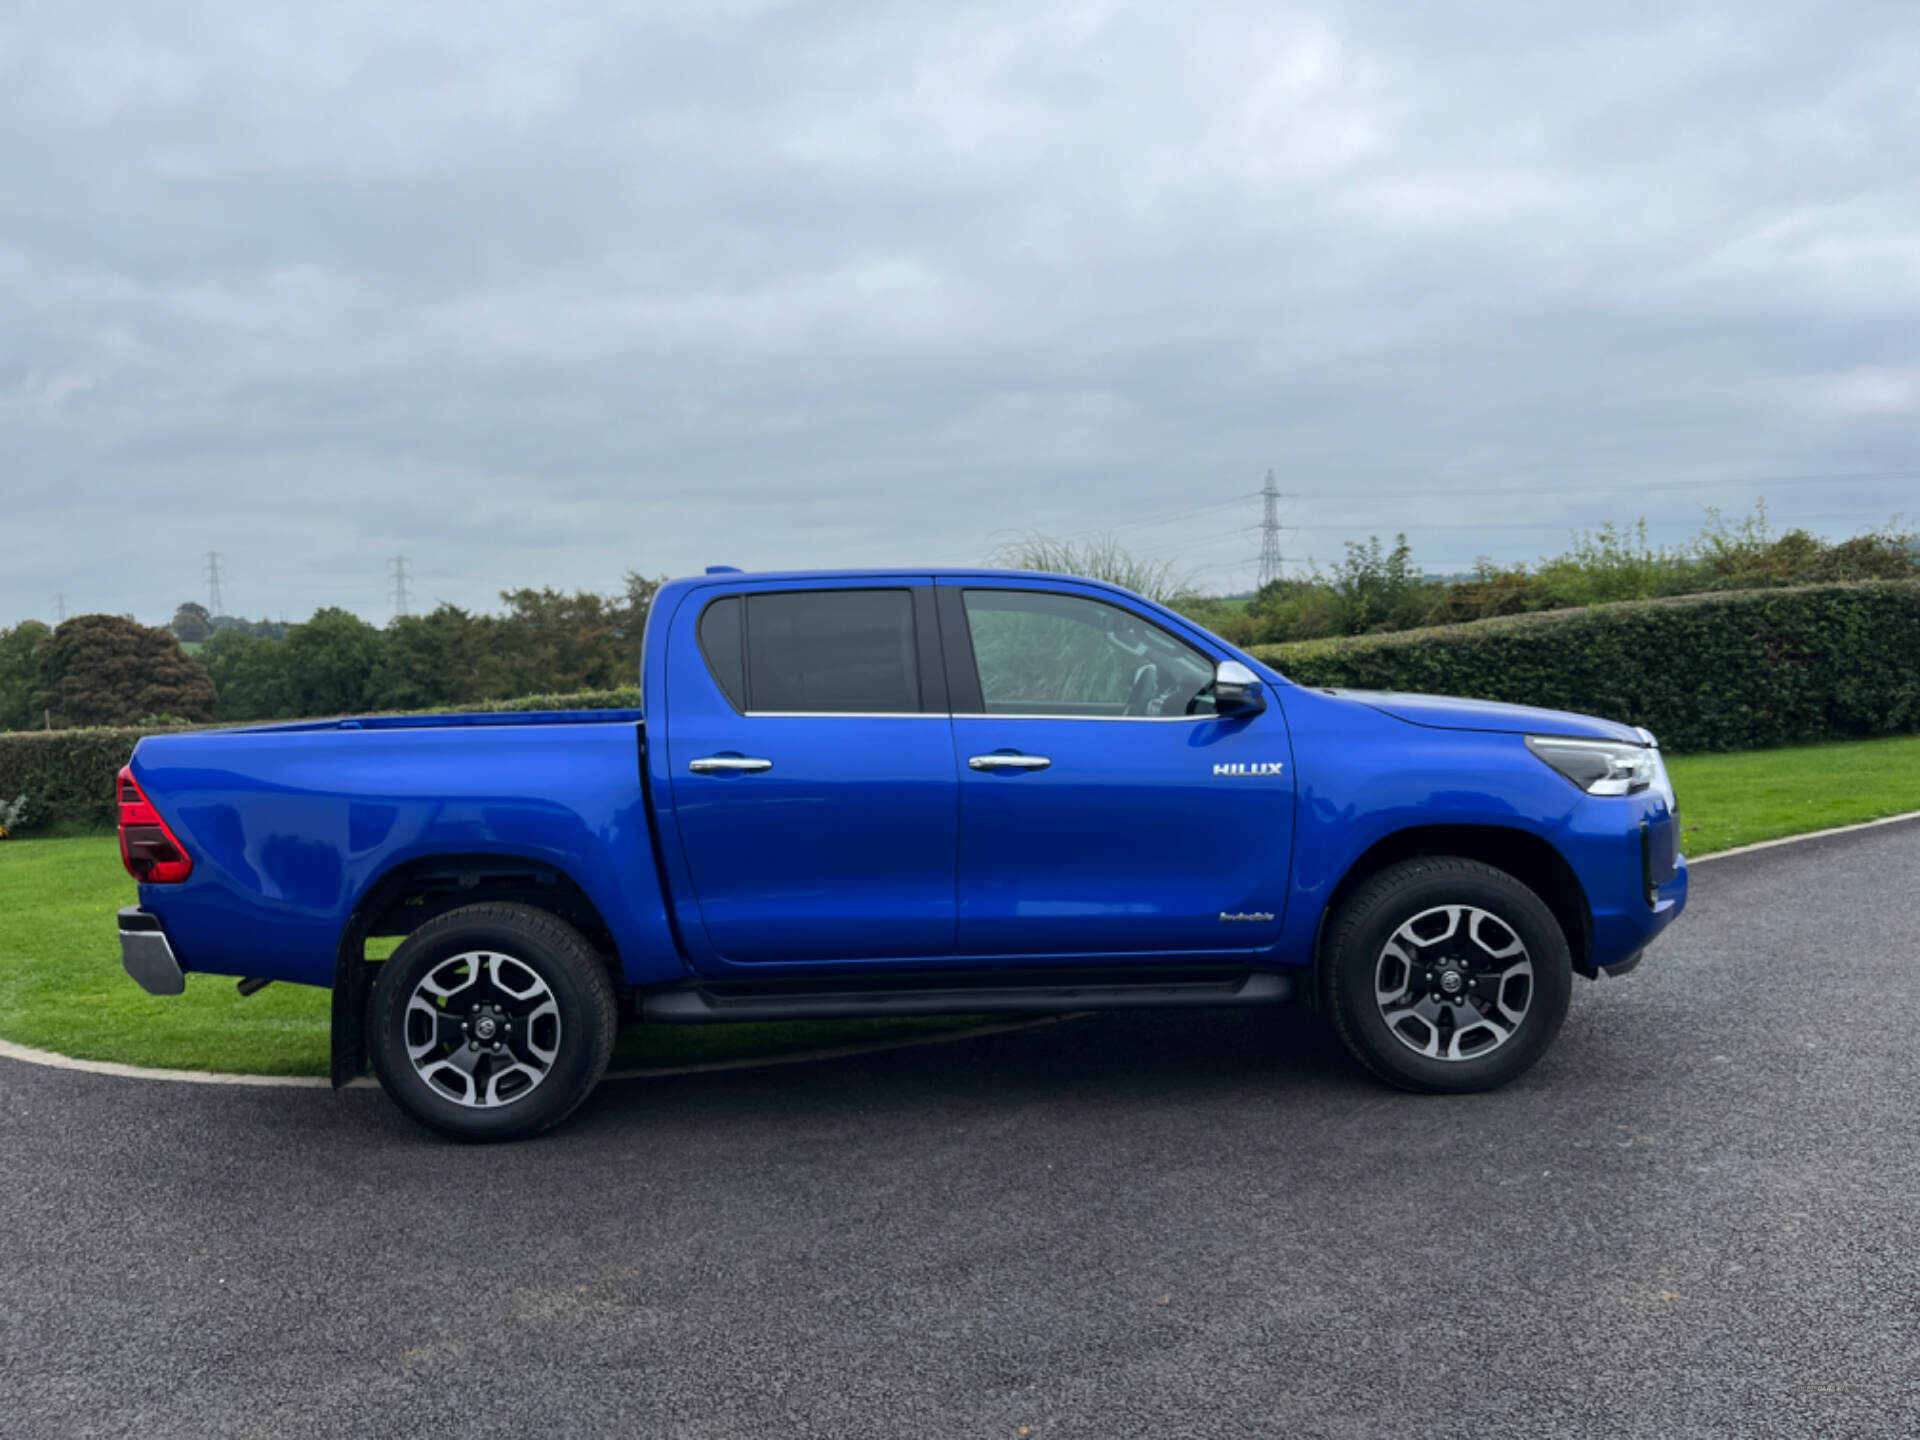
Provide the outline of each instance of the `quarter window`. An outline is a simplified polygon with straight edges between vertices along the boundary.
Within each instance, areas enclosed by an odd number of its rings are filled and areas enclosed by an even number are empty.
[[[698,634],[702,652],[716,681],[734,708],[742,711],[746,710],[742,601],[737,595],[712,602],[701,615]]]
[[[966,590],[964,604],[986,714],[1150,718],[1213,713],[1213,662],[1199,650],[1122,607],[1058,592],[1001,590]]]

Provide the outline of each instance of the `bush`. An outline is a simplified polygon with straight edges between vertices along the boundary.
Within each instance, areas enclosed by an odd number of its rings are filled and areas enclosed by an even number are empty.
[[[38,803],[30,796],[22,794],[11,800],[0,800],[0,838],[6,838],[15,833],[31,828],[40,822]]]
[[[141,737],[154,732],[134,727],[0,733],[0,795],[31,797],[31,815],[17,828],[21,830],[56,821],[109,825],[115,822],[114,779]]]
[[[1458,695],[1577,711],[1648,727],[1675,752],[1742,749],[1920,730],[1920,581],[1906,580],[1718,593],[1507,617],[1399,633],[1258,647],[1254,653],[1299,684]]]
[[[27,814],[13,829],[21,830],[56,822],[109,825],[116,821],[114,783],[118,770],[127,763],[138,740],[149,734],[222,727],[161,723],[142,726],[0,733],[0,797],[30,796]],[[501,702],[410,713],[496,713],[637,708],[640,696],[636,687],[562,695],[529,696]]]

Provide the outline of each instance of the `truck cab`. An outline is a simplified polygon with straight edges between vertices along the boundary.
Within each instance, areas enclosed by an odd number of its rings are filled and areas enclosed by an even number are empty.
[[[671,582],[656,596],[641,649],[642,703],[635,712],[358,718],[143,740],[122,780],[124,847],[142,902],[120,918],[127,969],[152,990],[176,989],[188,968],[334,987],[336,1080],[372,1064],[395,1101],[429,1125],[469,1139],[527,1135],[563,1119],[604,1071],[616,1024],[922,1014],[1032,1013],[1137,1006],[1312,1004],[1369,1070],[1390,1083],[1428,1091],[1486,1089],[1526,1070],[1553,1038],[1576,974],[1624,973],[1685,903],[1675,800],[1653,737],[1613,721],[1483,702],[1307,690],[1167,609],[1109,584],[1027,571],[720,573]],[[368,959],[369,938],[403,936],[390,959]]]

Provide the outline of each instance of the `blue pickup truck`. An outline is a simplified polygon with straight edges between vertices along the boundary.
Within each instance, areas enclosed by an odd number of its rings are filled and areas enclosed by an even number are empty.
[[[331,987],[335,1084],[373,1067],[392,1100],[424,1124],[465,1140],[524,1137],[562,1121],[604,1074],[619,1024],[1309,1003],[1380,1080],[1419,1091],[1486,1090],[1525,1072],[1557,1033],[1577,974],[1625,973],[1685,904],[1674,795],[1653,736],[1606,720],[1506,704],[1303,688],[1164,607],[1099,582],[1023,572],[742,573],[721,568],[661,588],[641,648],[642,705],[634,710],[359,718],[145,738],[118,781],[122,850],[140,899],[118,916],[125,969],[153,994],[180,993],[186,971]],[[367,958],[375,937],[403,937],[388,959]]]

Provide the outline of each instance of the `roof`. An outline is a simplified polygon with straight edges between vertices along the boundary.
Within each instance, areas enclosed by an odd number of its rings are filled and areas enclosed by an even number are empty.
[[[743,571],[728,567],[711,567],[705,574],[677,577],[675,583],[751,581],[871,580],[876,579],[978,578],[987,579],[1054,580],[1120,590],[1124,587],[1086,577],[1049,572],[1001,568],[924,566],[926,567],[752,571]]]

